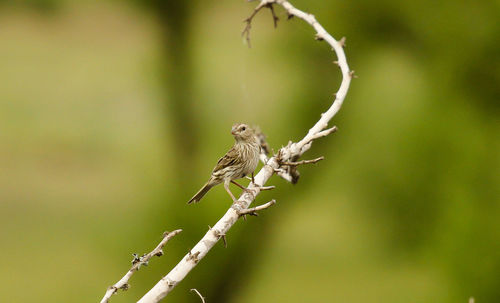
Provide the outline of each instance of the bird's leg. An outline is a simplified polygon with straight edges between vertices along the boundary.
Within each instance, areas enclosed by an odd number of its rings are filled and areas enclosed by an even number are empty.
[[[267,190],[271,190],[275,188],[275,186],[262,186],[255,183],[254,175],[253,171],[251,177],[251,178],[253,186],[257,188],[261,191]]]
[[[237,201],[237,200],[232,193],[229,188],[229,184],[230,182],[225,181],[224,183],[224,187],[225,189],[228,193],[232,199],[235,204]]]
[[[252,190],[244,187],[233,180],[231,180],[231,183],[235,184],[237,186],[243,190],[243,191],[248,193],[252,193]]]
[[[229,181],[234,184],[243,190],[245,190],[247,189],[233,180]]]
[[[258,188],[261,191],[267,190],[271,190],[275,188],[275,186],[261,186],[254,183],[253,184],[254,188]],[[242,189],[243,191],[248,193],[253,194],[253,193],[252,189],[245,188],[239,184],[234,181],[232,181],[230,182],[236,185]]]
[[[251,177],[247,176],[245,176],[245,178],[251,181],[251,182],[255,184],[254,175],[254,173],[252,173]]]

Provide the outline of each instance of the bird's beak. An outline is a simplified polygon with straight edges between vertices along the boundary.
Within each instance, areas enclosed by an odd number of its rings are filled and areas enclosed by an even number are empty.
[[[236,134],[236,130],[233,128],[232,127],[231,134],[234,135]]]

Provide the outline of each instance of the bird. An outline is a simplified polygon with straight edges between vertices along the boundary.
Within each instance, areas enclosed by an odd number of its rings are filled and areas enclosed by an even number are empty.
[[[210,178],[206,183],[188,202],[188,204],[199,202],[206,193],[213,187],[224,182],[224,187],[232,199],[235,204],[237,200],[229,189],[229,184],[233,183],[245,191],[248,190],[233,180],[242,178],[251,174],[253,179],[253,173],[258,165],[260,152],[260,145],[253,129],[246,124],[240,123],[232,125],[231,134],[234,136],[235,142],[231,149],[222,157],[218,160],[217,164],[213,170]]]

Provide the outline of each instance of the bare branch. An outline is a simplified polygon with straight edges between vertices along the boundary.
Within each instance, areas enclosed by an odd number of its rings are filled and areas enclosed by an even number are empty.
[[[282,172],[281,162],[296,162],[299,157],[311,147],[313,140],[327,135],[334,132],[336,128],[327,129],[328,123],[340,110],[350,85],[351,78],[349,67],[347,63],[343,47],[344,41],[337,41],[320,25],[312,14],[306,13],[296,8],[287,0],[261,0],[250,16],[245,20],[246,24],[243,34],[250,46],[250,33],[252,18],[264,7],[270,4],[279,5],[284,8],[289,17],[293,16],[303,20],[314,28],[316,32],[315,37],[323,40],[330,45],[337,56],[337,61],[342,74],[342,81],[332,103],[328,109],[302,139],[295,143],[291,143],[284,147],[275,155],[268,159],[266,155],[260,157],[266,163],[255,177],[255,184],[251,183],[247,188],[253,191],[253,195],[242,194],[236,203],[240,206],[236,208],[232,206],[214,226],[213,230],[209,230],[199,242],[190,250],[197,253],[196,258],[199,262],[218,241],[233,226],[240,216],[242,210],[247,209],[259,193],[262,187],[276,171],[287,180],[296,181],[296,177]],[[157,303],[167,295],[198,263],[191,260],[193,254],[189,253],[164,277],[137,302],[142,303]]]
[[[190,289],[191,292],[195,292],[200,298],[202,302],[203,303],[205,303],[205,299],[197,289]]]
[[[182,231],[183,230],[179,229],[171,232],[164,232],[162,240],[151,252],[140,257],[139,258],[137,254],[133,254],[134,258],[132,261],[132,266],[130,270],[116,283],[108,288],[104,296],[100,302],[105,303],[109,302],[112,295],[116,293],[118,289],[127,290],[129,286],[128,282],[134,272],[138,271],[142,265],[147,266],[148,262],[154,255],[159,257],[163,255],[163,248],[169,240]]]

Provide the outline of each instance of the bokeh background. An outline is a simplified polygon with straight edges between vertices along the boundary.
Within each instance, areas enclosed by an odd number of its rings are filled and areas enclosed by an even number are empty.
[[[248,48],[241,37],[242,21],[257,4],[241,0],[193,1],[96,1],[35,0],[0,2],[0,302],[98,302],[107,288],[128,270],[133,253],[145,253],[157,244],[163,231],[181,228],[185,231],[168,243],[165,256],[151,261],[150,266],[132,276],[131,289],[112,298],[112,302],[134,302],[175,265],[232,203],[221,186],[211,191],[200,204],[187,206],[186,201],[203,185],[218,158],[232,145],[231,124],[242,121],[261,127],[275,151],[291,139],[299,139],[329,105],[341,79],[339,71],[331,62],[336,58],[325,43],[313,41],[313,29],[299,20],[287,21],[283,9],[276,9],[282,21],[275,31],[269,11],[257,15],[252,31],[252,49]],[[278,187],[257,197],[258,204],[276,197],[278,204],[257,217],[237,223],[228,236],[229,248],[218,244],[165,301],[172,302],[200,302],[189,289],[196,288],[211,302],[467,302],[470,296],[478,302],[500,302],[500,59],[499,1],[326,1],[294,0],[292,4],[313,14],[336,39],[346,35],[348,62],[360,77],[353,81],[343,108],[333,122],[340,132],[316,142],[306,157],[326,156],[326,160],[315,166],[301,167],[301,180],[295,187],[274,176],[269,183]]]

